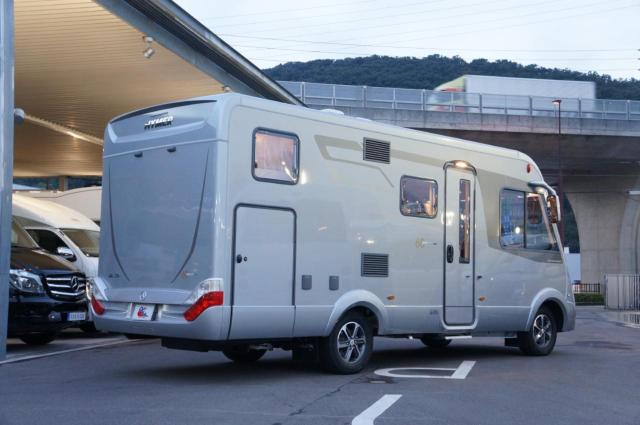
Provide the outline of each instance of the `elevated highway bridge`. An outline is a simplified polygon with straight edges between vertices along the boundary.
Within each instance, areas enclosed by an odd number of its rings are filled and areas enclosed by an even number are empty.
[[[639,273],[640,254],[640,101],[595,99],[559,99],[538,97],[446,92],[407,89],[292,82],[279,83],[310,107],[320,109],[336,109],[348,115],[519,150],[531,156],[540,167],[548,182],[560,186],[572,206],[578,227],[581,256],[581,277],[583,282],[602,282],[604,273]]]

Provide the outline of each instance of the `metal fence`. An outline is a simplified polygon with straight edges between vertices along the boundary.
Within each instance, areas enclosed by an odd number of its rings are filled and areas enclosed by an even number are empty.
[[[352,107],[386,109],[476,113],[533,116],[557,116],[557,107],[552,103],[556,98],[548,97],[450,92],[427,90],[314,83],[301,82],[279,81],[281,85],[307,105],[313,107]],[[640,101],[626,100],[561,98],[561,116],[569,118],[581,118],[631,120],[640,120]]]
[[[605,304],[607,308],[619,310],[640,310],[640,275],[612,274],[614,275],[605,275]]]
[[[579,293],[584,294],[602,294],[602,288],[600,283],[573,283],[573,291],[575,295]]]

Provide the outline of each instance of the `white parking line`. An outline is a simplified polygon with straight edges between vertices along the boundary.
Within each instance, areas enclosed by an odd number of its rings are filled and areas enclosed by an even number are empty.
[[[132,342],[135,340],[122,339],[122,340],[113,341],[85,346],[71,349],[56,351],[34,355],[26,356],[21,356],[2,361],[0,361],[0,365],[31,360],[47,357],[59,355],[72,352],[83,351],[88,350]]]
[[[387,394],[382,397],[372,405],[356,417],[353,420],[351,424],[354,425],[373,425],[375,419],[379,416],[397,401],[403,395],[391,395]]]
[[[475,364],[475,361],[463,361],[462,363],[451,376],[451,379],[465,379]]]
[[[381,376],[397,378],[410,378],[433,379],[455,379],[460,380],[465,379],[475,364],[475,361],[464,361],[456,368],[421,367],[408,366],[406,367],[399,367],[380,369],[374,371],[375,374]],[[450,375],[434,375],[426,374],[402,373],[407,370],[436,371],[440,372],[443,371],[449,371],[454,372]]]

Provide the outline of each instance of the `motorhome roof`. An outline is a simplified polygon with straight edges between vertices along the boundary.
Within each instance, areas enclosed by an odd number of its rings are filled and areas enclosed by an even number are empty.
[[[222,107],[231,109],[239,105],[267,111],[273,111],[289,115],[297,116],[321,122],[329,122],[339,125],[360,129],[364,131],[380,133],[413,140],[417,142],[432,143],[443,145],[473,152],[484,153],[527,162],[535,165],[534,161],[527,155],[519,151],[428,132],[410,129],[345,115],[341,115],[325,111],[302,107],[236,93],[227,93],[217,95],[197,97],[163,105],[158,105],[145,108],[115,117],[109,122],[111,123],[150,111],[156,112],[164,106],[168,108],[177,103],[207,100],[216,102]]]
[[[36,222],[41,223],[46,226],[57,228],[69,228],[95,230],[99,230],[98,226],[86,216],[72,209],[59,204],[18,194],[13,194],[13,215],[27,219]]]

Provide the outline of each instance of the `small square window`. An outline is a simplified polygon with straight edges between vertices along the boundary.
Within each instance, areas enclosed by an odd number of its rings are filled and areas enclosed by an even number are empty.
[[[437,182],[433,180],[414,177],[402,176],[400,186],[400,210],[403,215],[428,218],[434,218],[437,213]]]
[[[298,177],[298,160],[299,140],[297,136],[291,134],[259,129],[254,132],[253,176],[258,180],[270,181],[288,184],[296,184]]]

